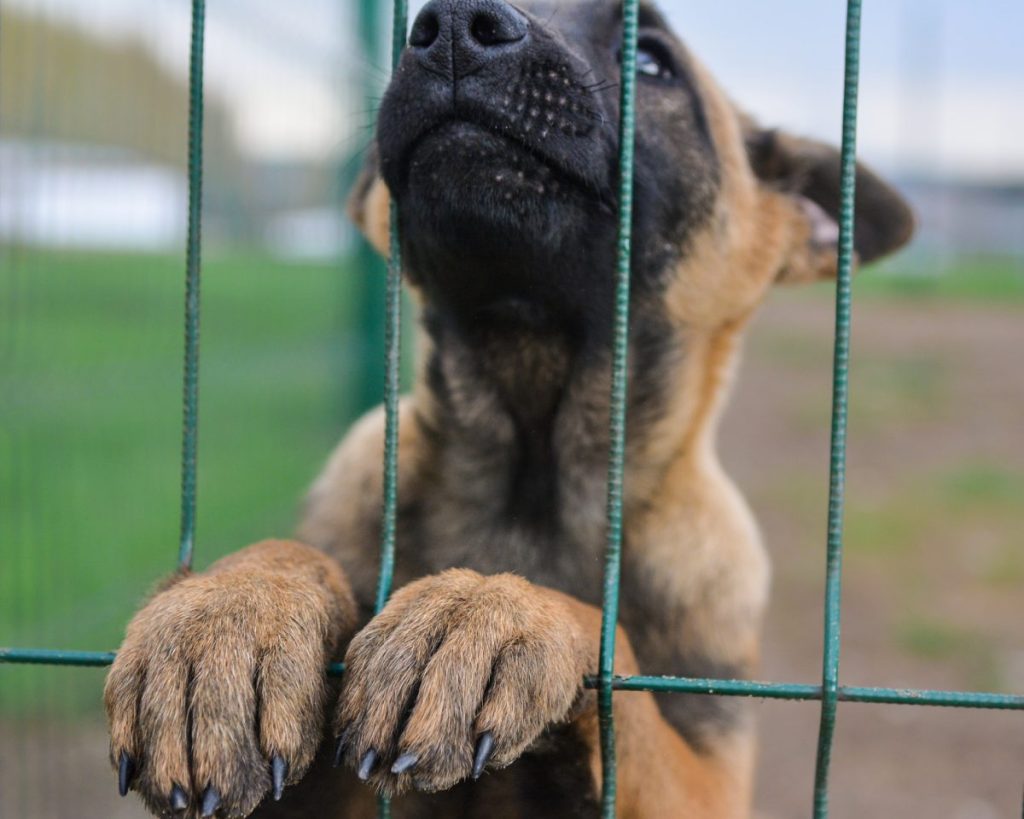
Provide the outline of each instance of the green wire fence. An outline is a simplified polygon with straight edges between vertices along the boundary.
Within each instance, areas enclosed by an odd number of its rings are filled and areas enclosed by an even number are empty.
[[[203,82],[205,18],[205,0],[193,0],[189,91],[188,161],[188,227],[186,253],[185,336],[183,403],[183,425],[179,570],[191,569],[194,548],[196,505],[196,463],[198,447],[198,379],[199,357],[201,229],[204,86]]]
[[[639,0],[623,0],[619,207],[607,507],[607,535],[600,659],[596,675],[586,677],[583,684],[598,691],[602,763],[602,815],[608,819],[615,817],[616,769],[613,691],[640,691],[820,701],[821,711],[812,816],[822,819],[828,815],[829,769],[838,702],[849,702],[1024,710],[1024,695],[973,692],[840,686],[839,682],[840,618],[844,486],[853,249],[861,0],[847,1],[844,96],[842,130],[840,231],[836,299],[823,665],[821,685],[659,676],[615,676],[613,667],[622,549],[622,492],[624,465],[629,316],[637,39]],[[190,568],[195,537],[196,461],[198,446],[198,396],[203,104],[204,0],[192,0],[192,29],[189,92],[190,104],[188,147],[189,183],[186,270],[183,436],[179,567]],[[384,503],[379,577],[375,601],[378,612],[385,604],[392,587],[397,511],[398,420],[401,310],[401,261],[397,212],[393,206],[386,292]],[[109,666],[115,655],[111,652],[0,648],[0,662],[85,667]],[[392,66],[396,65],[405,43],[408,13],[407,0],[393,0]],[[379,804],[379,816],[390,817],[390,805],[383,798]],[[333,676],[344,672],[340,663],[327,669]],[[373,0],[361,0],[370,9]]]
[[[609,453],[607,487],[607,532],[599,664],[598,699],[602,768],[602,812],[605,817],[615,817],[616,793],[616,764],[612,685],[621,570],[623,473],[624,469],[631,255],[635,117],[636,70],[639,0],[626,0],[623,4],[623,25],[621,61],[619,138],[620,142],[619,167],[620,177],[610,417]]]

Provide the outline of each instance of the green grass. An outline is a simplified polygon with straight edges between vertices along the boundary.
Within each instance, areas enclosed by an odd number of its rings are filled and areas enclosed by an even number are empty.
[[[950,263],[935,271],[922,268],[920,264],[898,256],[891,261],[869,270],[854,279],[855,296],[894,298],[905,300],[946,300],[991,303],[1024,303],[1024,259],[1007,257],[993,257],[963,258]]]
[[[1024,258],[1009,256],[965,256],[942,261],[933,264],[906,252],[856,272],[853,281],[854,299],[864,298],[906,302],[948,302],[984,304],[1019,305],[1024,302]],[[786,288],[798,297],[834,299],[834,281],[828,280],[813,285]]]
[[[1017,507],[1024,498],[1024,472],[1011,470],[999,465],[981,462],[965,464],[944,478],[941,485],[941,494],[950,504],[962,508],[980,508],[984,511],[993,506]]]
[[[128,618],[154,582],[174,568],[178,538],[183,264],[177,256],[8,252],[6,261],[0,392],[0,644],[95,649],[115,648]],[[290,533],[301,495],[356,410],[362,338],[354,332],[350,306],[358,274],[329,265],[282,263],[252,254],[207,257],[203,282],[197,568],[251,540]],[[95,702],[95,684],[77,688],[66,671],[0,668],[0,703],[23,712],[34,704],[51,707],[39,688],[57,684],[63,706]]]
[[[855,354],[851,366],[851,375],[856,387],[849,396],[850,427],[855,434],[877,432],[898,425],[906,428],[941,416],[951,399],[950,369],[938,354],[909,354],[903,351],[894,351],[889,357],[861,352]],[[785,339],[784,345],[776,343],[767,345],[774,364],[782,363],[796,369],[829,366],[829,359],[822,355],[820,339],[808,339],[804,344],[803,356],[808,364],[797,364],[796,335]],[[831,410],[831,395],[825,391],[819,391],[790,409],[793,423],[806,430],[819,429]]]
[[[1024,471],[985,462],[966,462],[936,473],[923,475],[910,484],[893,489],[883,497],[869,502],[851,496],[847,512],[847,541],[853,554],[866,554],[882,556],[899,556],[914,548],[925,547],[931,538],[964,535],[980,527],[1004,533],[1007,549],[1015,552],[1014,545],[1024,533],[1024,508],[1020,501],[1024,494]],[[1012,573],[1014,560],[999,558]]]
[[[946,664],[955,662],[963,667],[972,686],[978,690],[1000,690],[1004,688],[997,655],[988,636],[949,622],[923,618],[910,618],[898,629],[898,644],[904,650],[918,658]]]
[[[1002,589],[1013,590],[1024,586],[1024,556],[1019,539],[1005,541],[983,569],[982,578],[986,584],[995,589]],[[1018,525],[1018,532],[1024,532],[1024,526]]]
[[[902,646],[916,656],[933,660],[947,660],[959,656],[974,640],[974,636],[955,624],[921,619],[914,619],[902,624],[899,633],[899,639]]]

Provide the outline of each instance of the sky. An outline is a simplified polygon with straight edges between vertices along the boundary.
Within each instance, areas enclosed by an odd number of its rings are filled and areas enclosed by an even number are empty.
[[[1024,50],[1019,45],[1024,26],[1024,1],[1007,0],[868,0],[864,4],[860,129],[860,154],[885,170],[992,179],[1024,179]],[[372,65],[361,55],[353,33],[355,0],[208,0],[206,77],[209,91],[225,99],[233,113],[240,145],[249,154],[263,158],[322,158],[360,147],[369,139],[373,108],[361,96],[365,81],[380,86],[387,77],[382,65]],[[832,141],[839,140],[845,12],[843,0],[720,0],[716,3],[664,0],[659,4],[679,34],[712,71],[735,100],[765,123]],[[173,71],[186,71],[189,3],[184,0],[7,0],[10,4],[77,21],[106,36],[140,37]],[[413,14],[424,4],[413,0]]]

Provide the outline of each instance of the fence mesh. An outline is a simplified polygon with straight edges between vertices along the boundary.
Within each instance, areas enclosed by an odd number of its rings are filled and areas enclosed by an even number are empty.
[[[821,685],[661,676],[615,676],[613,670],[622,544],[622,491],[624,464],[628,351],[636,76],[636,52],[639,0],[623,0],[619,217],[617,253],[607,507],[607,533],[600,658],[597,674],[586,677],[583,684],[598,691],[602,761],[602,815],[608,819],[615,817],[616,793],[615,729],[612,708],[614,691],[639,691],[820,701],[821,711],[812,814],[818,819],[828,816],[829,772],[838,702],[846,702],[1024,710],[1024,695],[979,692],[844,686],[839,683],[843,516],[851,304],[861,10],[861,0],[847,1],[841,164],[840,236],[836,296],[823,660]],[[186,255],[184,389],[179,567],[191,567],[195,539],[196,463],[198,448],[198,392],[203,156],[203,80],[205,1],[193,0],[189,92],[188,175],[188,229]],[[401,260],[397,209],[392,205],[386,305],[384,499],[376,609],[384,607],[392,587],[397,511],[398,418],[401,329]],[[101,667],[113,663],[114,653],[31,648],[0,648],[0,663]],[[407,36],[408,0],[393,0],[392,66],[396,66]],[[390,817],[390,803],[379,801],[379,816]],[[331,665],[328,674],[343,674],[342,664]]]

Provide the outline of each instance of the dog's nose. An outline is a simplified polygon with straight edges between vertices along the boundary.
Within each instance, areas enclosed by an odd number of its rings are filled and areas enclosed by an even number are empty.
[[[428,67],[454,79],[470,74],[497,57],[522,47],[528,39],[529,24],[525,16],[503,0],[432,0],[417,16],[409,35],[409,46],[414,55]]]

